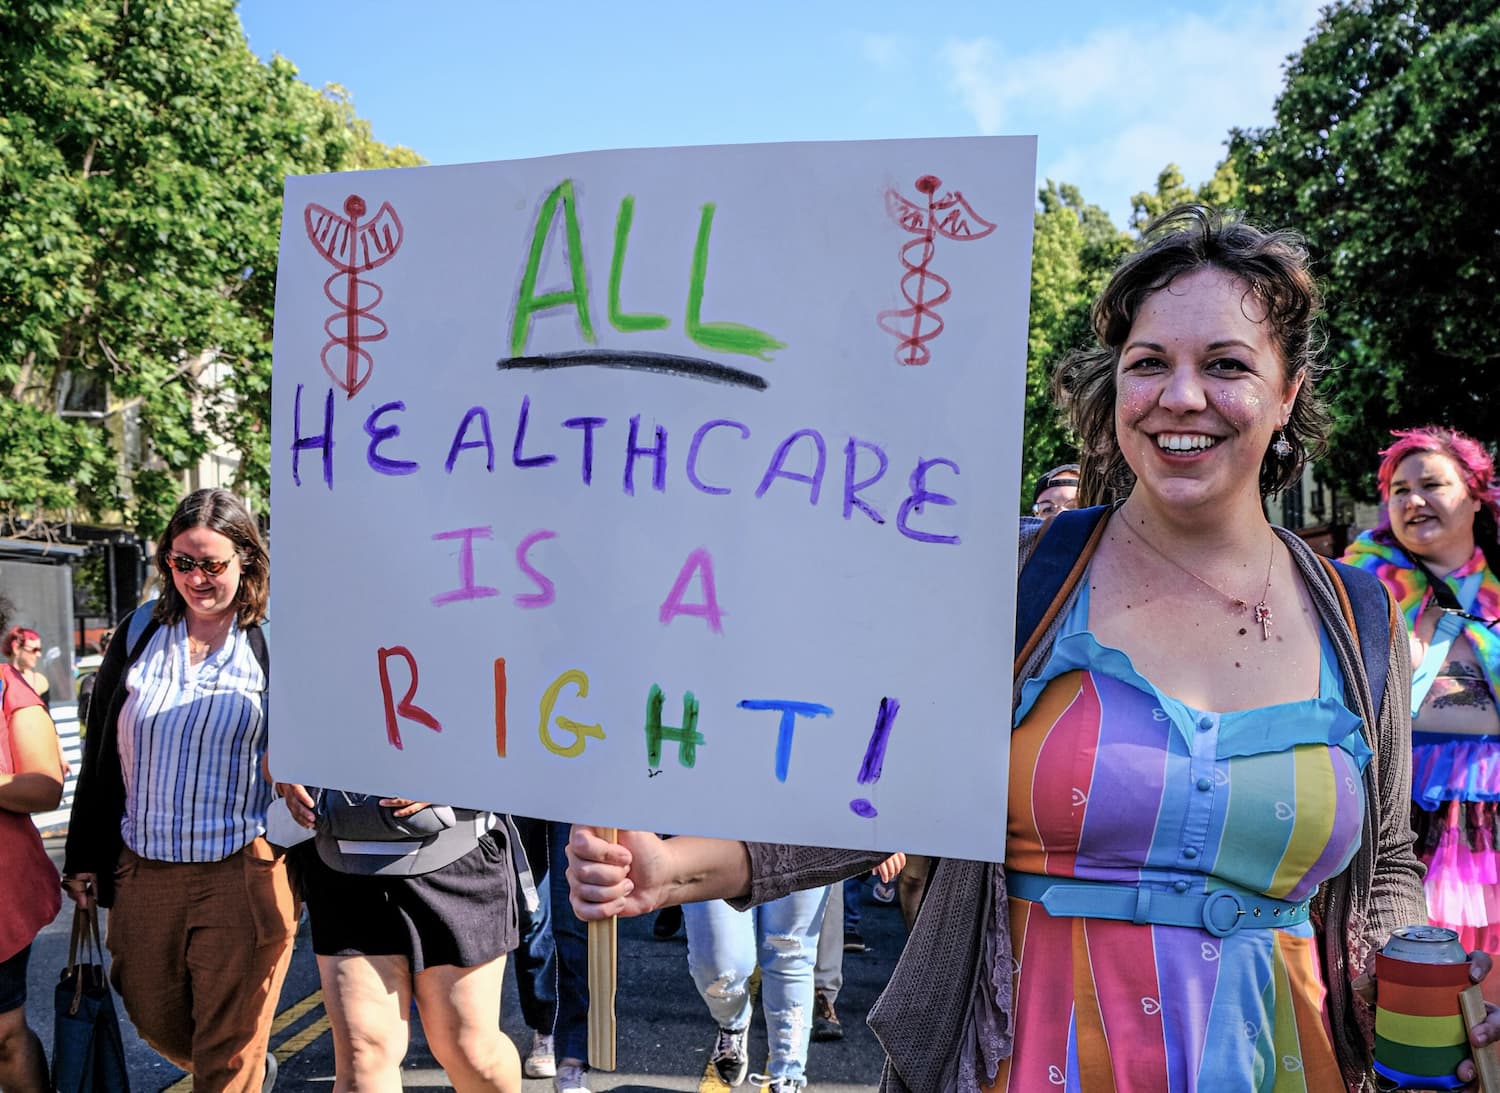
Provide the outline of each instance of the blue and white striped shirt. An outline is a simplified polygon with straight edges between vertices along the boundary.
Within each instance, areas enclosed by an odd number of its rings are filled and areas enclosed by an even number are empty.
[[[274,791],[262,776],[262,761],[266,748],[266,677],[243,630],[235,622],[222,646],[198,665],[190,664],[185,621],[159,628],[126,675],[127,696],[118,721],[118,739],[127,803],[121,827],[125,844],[142,858],[171,862],[212,862],[229,857],[265,831],[265,816]]]

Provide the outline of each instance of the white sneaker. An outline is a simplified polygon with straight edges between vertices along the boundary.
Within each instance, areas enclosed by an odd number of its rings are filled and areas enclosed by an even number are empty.
[[[554,1053],[554,1039],[552,1035],[535,1032],[533,1036],[532,1046],[523,1063],[523,1072],[527,1078],[543,1078],[552,1077],[558,1073]]]
[[[583,1065],[566,1061],[558,1066],[554,1084],[555,1093],[590,1093],[585,1077],[586,1069]]]

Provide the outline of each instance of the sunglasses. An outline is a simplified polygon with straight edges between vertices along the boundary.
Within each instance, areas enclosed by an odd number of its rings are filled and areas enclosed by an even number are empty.
[[[207,576],[216,577],[224,573],[235,557],[218,560],[208,559],[196,559],[181,553],[169,552],[165,559],[168,565],[177,572],[184,575],[192,573],[194,569],[201,569]]]
[[[42,650],[41,646],[22,646],[21,651],[29,653],[40,653]]]

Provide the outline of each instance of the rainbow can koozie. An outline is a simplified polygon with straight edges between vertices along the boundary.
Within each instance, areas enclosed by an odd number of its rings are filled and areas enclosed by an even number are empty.
[[[1468,957],[1454,930],[1431,926],[1410,926],[1396,930],[1376,958],[1376,987],[1377,991],[1375,1061],[1378,1087],[1383,1090],[1445,1090],[1462,1088],[1454,1071],[1469,1055],[1468,1038],[1459,1003],[1459,993],[1470,984]]]

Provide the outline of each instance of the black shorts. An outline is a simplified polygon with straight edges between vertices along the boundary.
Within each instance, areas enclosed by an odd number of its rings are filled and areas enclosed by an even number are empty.
[[[0,1013],[8,1012],[24,1005],[27,997],[27,969],[32,946],[28,944],[16,954],[0,963]]]
[[[412,975],[439,964],[473,968],[511,952],[518,944],[516,877],[503,835],[493,831],[483,836],[474,850],[439,870],[410,877],[369,876],[340,873],[327,866],[315,851],[303,855],[301,881],[309,915],[314,952],[320,956],[401,955],[409,959]]]

